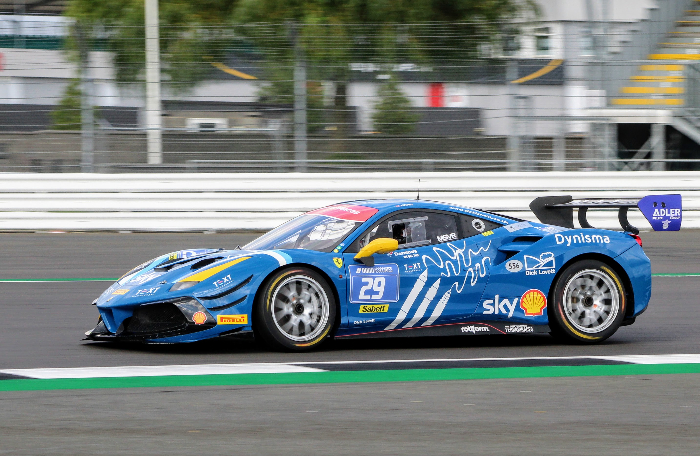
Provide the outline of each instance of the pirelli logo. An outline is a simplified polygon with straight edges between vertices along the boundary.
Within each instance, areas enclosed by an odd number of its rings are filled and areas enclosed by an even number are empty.
[[[217,324],[222,325],[229,325],[248,324],[248,314],[243,314],[241,315],[217,315]]]
[[[360,306],[359,313],[384,313],[388,312],[389,306],[388,304],[384,304],[380,305],[362,305]]]

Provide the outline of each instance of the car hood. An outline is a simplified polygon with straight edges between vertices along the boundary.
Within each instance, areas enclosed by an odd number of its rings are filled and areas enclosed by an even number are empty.
[[[134,268],[114,283],[93,302],[99,307],[133,307],[144,303],[165,300],[172,300],[185,296],[206,296],[224,291],[233,287],[250,277],[285,264],[290,261],[289,255],[279,251],[255,251],[212,249],[188,249],[163,255]]]

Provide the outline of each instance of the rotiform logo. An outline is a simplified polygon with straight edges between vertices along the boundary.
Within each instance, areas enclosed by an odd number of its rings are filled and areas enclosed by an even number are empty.
[[[464,333],[470,333],[475,334],[478,332],[490,332],[489,328],[485,326],[476,326],[473,325],[469,326],[465,326],[461,327],[461,332]]]

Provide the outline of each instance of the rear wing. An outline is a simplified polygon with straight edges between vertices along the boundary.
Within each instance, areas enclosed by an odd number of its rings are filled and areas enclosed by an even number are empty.
[[[608,198],[574,199],[569,195],[539,197],[530,202],[530,208],[539,220],[543,223],[570,228],[574,228],[573,217],[573,209],[578,208],[578,220],[581,228],[595,228],[588,223],[586,216],[589,208],[618,208],[618,219],[623,230],[633,233],[638,234],[639,230],[630,224],[627,218],[629,208],[638,208],[649,222],[655,231],[676,231],[680,230],[682,218],[682,198],[680,194],[671,194],[669,195],[650,195],[640,199],[622,199]]]

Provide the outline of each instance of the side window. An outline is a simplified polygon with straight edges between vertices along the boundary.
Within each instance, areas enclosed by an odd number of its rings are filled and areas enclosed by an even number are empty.
[[[481,233],[496,229],[501,226],[501,225],[494,222],[476,217],[464,215],[459,215],[462,227],[462,231],[465,238],[480,234]]]
[[[383,220],[362,236],[354,244],[351,251],[356,252],[376,238],[393,238],[399,242],[399,249],[417,247],[441,243],[459,239],[459,232],[456,216],[450,214],[435,212],[412,211],[398,214]]]

